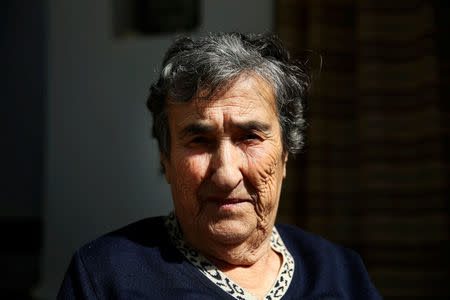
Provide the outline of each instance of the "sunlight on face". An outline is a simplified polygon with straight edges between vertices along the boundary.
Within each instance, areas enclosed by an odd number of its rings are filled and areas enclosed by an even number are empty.
[[[166,172],[166,178],[171,187],[175,210],[177,217],[187,241],[200,250],[205,245],[213,243],[225,245],[238,244],[247,241],[257,244],[269,236],[275,220],[287,157],[284,153],[274,96],[270,86],[258,76],[242,75],[231,86],[227,91],[212,99],[194,99],[187,103],[170,103],[168,109],[168,114],[171,142],[170,158],[162,157]]]

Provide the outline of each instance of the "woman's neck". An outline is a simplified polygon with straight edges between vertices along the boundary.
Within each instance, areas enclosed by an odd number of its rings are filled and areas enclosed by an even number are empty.
[[[227,260],[204,254],[207,259],[232,280],[249,292],[260,299],[264,297],[270,290],[277,278],[278,274],[283,262],[283,258],[281,254],[273,250],[270,244],[270,237],[262,243],[258,249],[251,249],[236,247],[232,249],[226,249],[225,253],[221,253],[221,257],[223,257]]]
[[[276,280],[283,261],[282,255],[276,252],[269,246],[269,251],[252,264],[248,265],[235,265],[211,258],[207,258],[221,271],[240,286],[255,296],[261,299],[268,293]]]

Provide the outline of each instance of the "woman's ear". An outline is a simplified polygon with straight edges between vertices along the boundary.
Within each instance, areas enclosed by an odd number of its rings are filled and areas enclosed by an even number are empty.
[[[166,180],[168,184],[171,184],[170,173],[170,165],[169,161],[166,156],[161,151],[160,156],[160,158],[161,162],[164,167],[164,173]]]
[[[283,179],[286,178],[286,167],[288,159],[288,152],[287,152],[282,155],[284,155],[283,162]]]

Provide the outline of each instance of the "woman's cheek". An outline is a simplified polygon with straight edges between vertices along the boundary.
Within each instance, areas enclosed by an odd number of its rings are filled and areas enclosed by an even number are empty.
[[[181,209],[185,212],[189,212],[192,218],[197,215],[199,208],[199,204],[197,198],[197,193],[205,174],[207,166],[207,158],[197,155],[192,156],[185,156],[175,162],[176,174],[176,185],[173,190],[177,195],[175,196]]]
[[[178,177],[180,181],[189,186],[194,187],[200,184],[203,179],[204,178],[208,168],[208,158],[206,154],[196,154],[198,155],[186,156],[178,161],[176,166],[177,170]]]
[[[277,182],[276,178],[280,175],[278,171],[278,166],[280,162],[280,159],[278,159],[278,153],[263,151],[259,153],[254,153],[251,158],[252,158],[249,164],[249,169],[251,172],[251,177],[253,182],[253,186],[256,188],[259,198],[262,203],[259,203],[264,206],[269,206],[266,208],[271,208],[276,201],[276,188]]]

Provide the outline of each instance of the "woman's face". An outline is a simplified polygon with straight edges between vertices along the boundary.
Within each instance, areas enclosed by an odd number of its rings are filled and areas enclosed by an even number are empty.
[[[171,142],[170,157],[161,157],[166,171],[166,178],[171,187],[175,211],[186,240],[198,249],[212,243],[223,245],[235,245],[249,240],[261,242],[269,236],[275,220],[286,163],[287,155],[283,153],[281,134],[273,92],[267,83],[257,76],[244,75],[238,78],[227,91],[211,99],[194,99],[186,103],[170,103],[168,107],[168,116]]]

